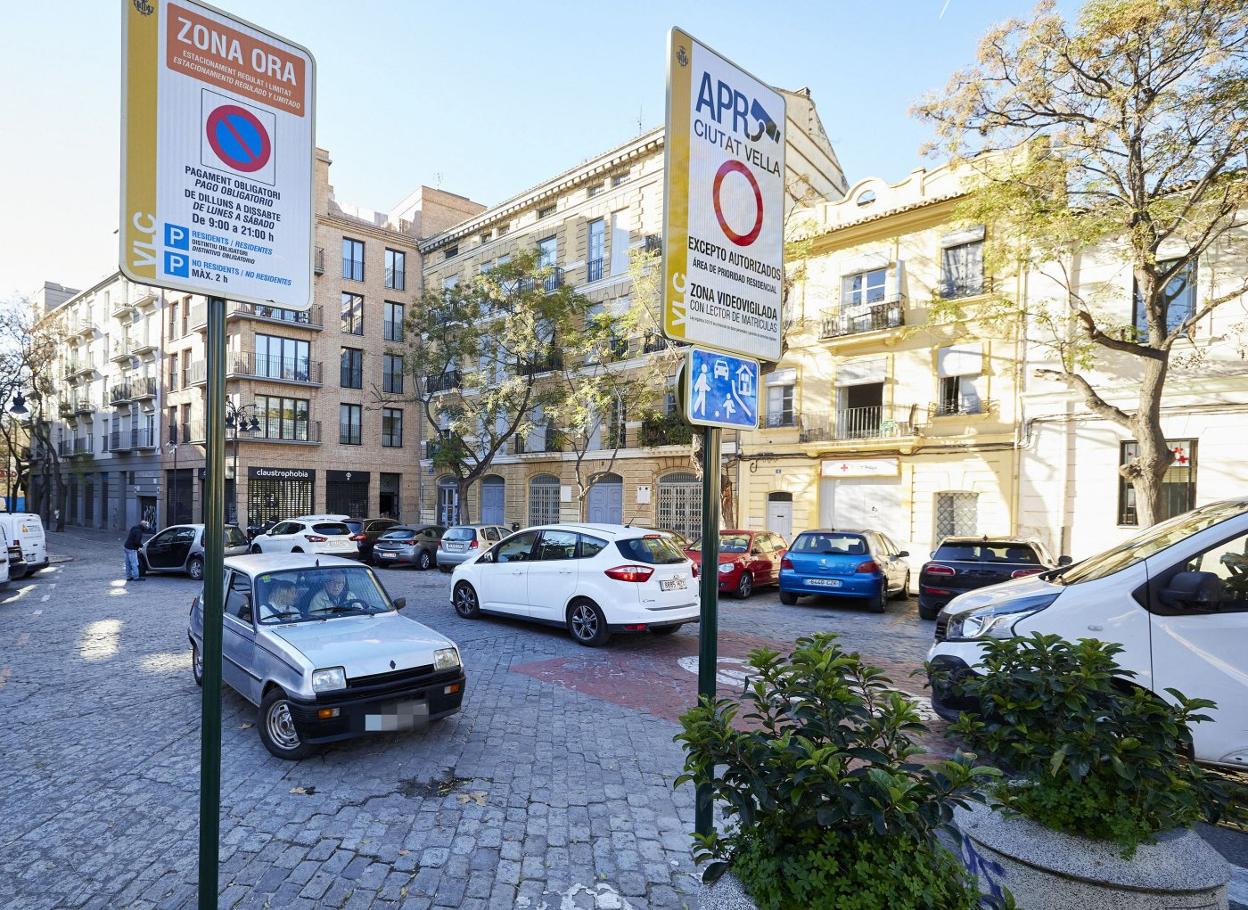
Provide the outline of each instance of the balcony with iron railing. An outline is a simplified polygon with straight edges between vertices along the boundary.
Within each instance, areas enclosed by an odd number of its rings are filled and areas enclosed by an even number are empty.
[[[556,348],[552,347],[542,357],[517,365],[517,375],[526,376],[531,376],[562,369],[564,364],[562,353]]]
[[[838,312],[825,313],[822,320],[821,338],[829,339],[901,327],[904,323],[905,295],[895,294],[892,298],[861,307],[845,308]]]
[[[80,415],[87,415],[95,413],[97,409],[95,404],[85,397],[83,398],[76,398],[72,401],[73,413]]]
[[[643,237],[642,250],[646,253],[660,253],[662,250],[662,237],[658,234],[648,234]]]
[[[918,409],[914,406],[890,406],[881,405],[841,409],[833,413],[802,415],[800,423],[800,441],[805,442],[828,442],[899,438],[917,435]]]
[[[73,452],[73,439],[62,439],[57,441],[57,452],[60,457],[69,457]]]
[[[524,291],[530,291],[540,285],[545,293],[552,293],[564,285],[565,277],[563,268],[556,266],[540,266],[549,273],[539,279],[522,279],[519,283],[519,290]]]
[[[160,444],[159,434],[154,426],[134,429],[131,430],[132,438],[132,447],[141,450],[158,448]]]
[[[153,376],[140,376],[132,378],[129,382],[131,400],[139,400],[155,397],[157,393],[157,379]]]
[[[134,336],[130,337],[129,342],[130,353],[137,356],[141,356],[155,351],[159,343],[145,334],[140,336]]]
[[[117,362],[128,360],[133,353],[129,337],[124,337],[113,339],[111,347],[110,361]]]
[[[130,382],[116,383],[110,388],[109,393],[110,404],[114,406],[128,405],[133,399],[131,392]]]
[[[323,330],[323,306],[313,305],[307,310],[303,311],[267,305],[230,301],[227,305],[226,320],[247,319],[269,324],[319,331]],[[206,303],[199,303],[192,307],[189,320],[192,330],[201,332],[206,331],[207,317]]]
[[[321,421],[283,420],[279,422],[274,421],[256,433],[239,434],[239,440],[243,442],[273,443],[280,444],[302,444],[319,445],[322,440]]]
[[[302,359],[264,355],[258,355],[253,352],[229,352],[226,356],[226,379],[241,378],[264,380],[307,386],[322,386],[322,362]],[[206,380],[206,362],[197,360],[187,371],[186,385],[202,385]]]
[[[145,306],[156,302],[158,298],[158,291],[152,287],[144,286],[134,286],[130,298],[130,305],[137,308]]]
[[[776,429],[797,428],[800,423],[798,412],[791,408],[786,410],[782,410],[774,413],[770,412],[763,414],[760,420],[760,427],[767,429]]]
[[[591,283],[602,280],[604,273],[604,261],[603,257],[598,257],[588,260],[587,267],[586,282]]]
[[[84,316],[75,318],[70,325],[70,334],[74,336],[89,337],[93,336],[97,329],[96,323],[88,316]]]
[[[94,443],[93,434],[87,434],[87,435],[75,438],[73,442],[73,453],[76,455],[91,455],[94,451]]]
[[[314,254],[314,271],[316,275],[322,275],[325,270],[325,249],[322,247],[316,247]]]
[[[941,283],[936,290],[939,297],[946,300],[959,299],[993,293],[994,287],[993,277],[980,275],[961,278],[942,277]]]
[[[462,386],[463,378],[461,371],[454,370],[435,375],[425,376],[426,394],[434,394],[458,389]]]

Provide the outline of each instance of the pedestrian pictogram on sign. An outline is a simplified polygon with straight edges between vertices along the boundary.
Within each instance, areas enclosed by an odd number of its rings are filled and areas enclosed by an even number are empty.
[[[687,420],[696,425],[740,429],[757,427],[758,415],[758,363],[754,360],[693,347],[689,351],[685,372],[688,387],[684,396],[688,406]]]
[[[235,170],[248,173],[260,170],[269,160],[272,150],[272,141],[267,130],[257,116],[239,105],[227,104],[218,107],[209,114],[206,126],[207,139],[213,151],[222,162]]]

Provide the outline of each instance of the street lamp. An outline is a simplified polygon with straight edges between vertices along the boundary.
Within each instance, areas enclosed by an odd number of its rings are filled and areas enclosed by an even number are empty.
[[[14,426],[10,435],[10,444],[7,448],[6,459],[7,492],[6,499],[6,512],[12,512],[14,504],[13,499],[13,461],[12,442],[16,437],[16,421],[29,413],[25,405],[25,398],[19,390],[13,397],[11,406],[8,410],[14,419]]]
[[[231,515],[229,519],[230,523],[237,523],[238,519],[237,513],[239,441],[238,436],[240,429],[245,432],[255,433],[261,431],[261,426],[254,412],[256,404],[237,406],[232,400],[227,398],[226,407],[225,426],[232,432],[234,447],[233,472],[234,476],[231,492]],[[249,420],[248,412],[252,412]]]

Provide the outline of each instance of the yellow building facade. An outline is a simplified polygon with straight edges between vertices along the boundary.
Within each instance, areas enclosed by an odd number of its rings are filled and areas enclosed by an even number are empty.
[[[1017,448],[1021,351],[1016,333],[997,327],[990,333],[974,323],[975,304],[991,291],[1012,293],[983,273],[983,228],[957,222],[954,211],[964,187],[956,171],[944,167],[916,171],[897,185],[872,178],[852,186],[843,200],[818,204],[791,218],[800,258],[789,262],[797,277],[785,306],[789,329],[784,357],[764,379],[761,429],[742,437],[736,469],[740,523],[776,531],[789,540],[806,528],[877,528],[910,553],[914,574],[939,539],[950,534],[1006,534],[1016,532]],[[962,304],[957,317],[937,306],[944,301]]]

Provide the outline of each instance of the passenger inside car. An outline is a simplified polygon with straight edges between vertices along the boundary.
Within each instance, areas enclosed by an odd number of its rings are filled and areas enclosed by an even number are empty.
[[[277,580],[265,587],[266,602],[262,603],[260,616],[262,620],[273,619],[288,619],[299,614],[296,604],[296,589],[294,585],[284,580]]]

